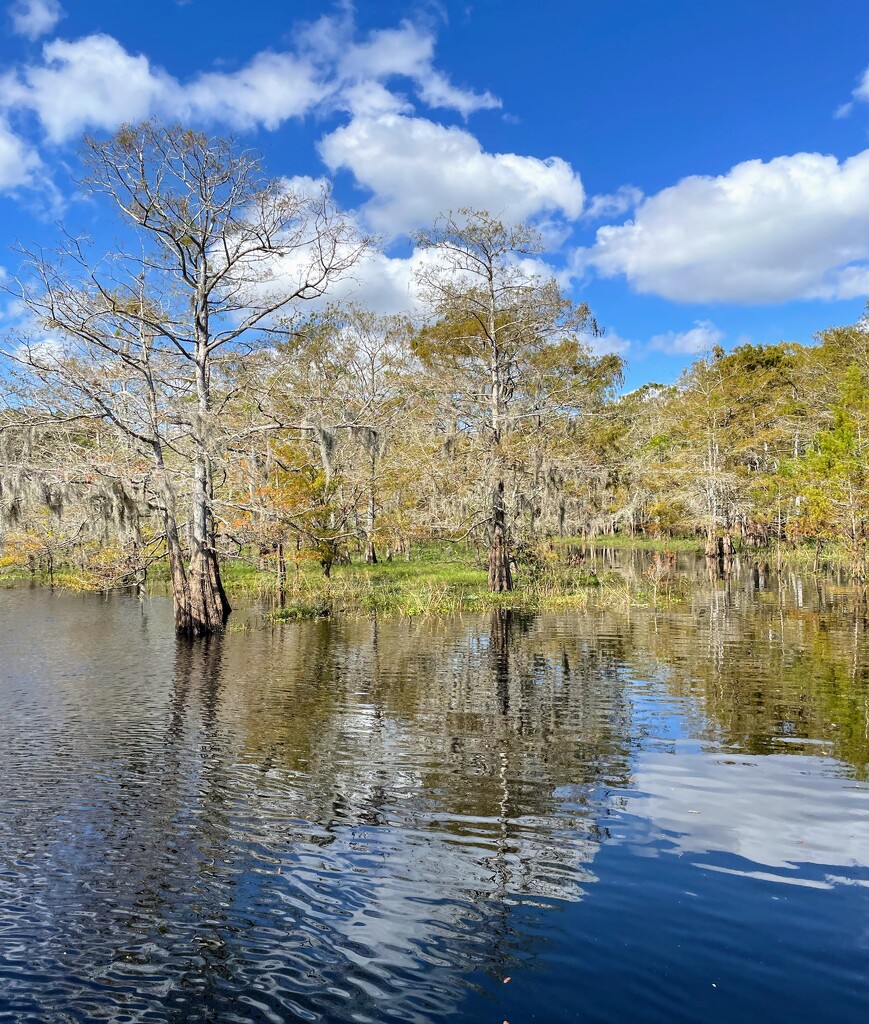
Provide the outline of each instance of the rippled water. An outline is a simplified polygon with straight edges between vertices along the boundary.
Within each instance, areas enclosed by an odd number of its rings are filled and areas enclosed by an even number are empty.
[[[174,641],[167,602],[73,596],[21,588],[0,592],[0,1020],[26,1024],[65,1022],[507,1021],[862,1022],[869,1019],[869,662],[864,608],[850,591],[791,579],[771,591],[751,573],[731,584],[713,583],[678,611],[593,612],[532,617],[498,614],[445,621],[319,622],[228,635],[198,646]]]

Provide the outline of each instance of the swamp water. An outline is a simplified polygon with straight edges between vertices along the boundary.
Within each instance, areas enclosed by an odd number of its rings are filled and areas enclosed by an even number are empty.
[[[23,588],[0,590],[0,1021],[27,1024],[83,1022],[494,1022],[860,1022],[869,1020],[869,641],[865,608],[851,590],[790,578],[774,590],[752,570],[695,589],[680,609],[526,615],[499,613],[429,621],[319,621],[227,635],[199,645],[175,642],[168,601],[86,597]]]

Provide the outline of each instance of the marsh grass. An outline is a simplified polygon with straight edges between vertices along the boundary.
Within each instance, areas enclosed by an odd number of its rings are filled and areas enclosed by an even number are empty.
[[[406,617],[453,615],[462,612],[477,612],[500,607],[528,610],[556,610],[583,609],[600,602],[621,606],[629,602],[635,590],[611,573],[600,576],[588,568],[568,565],[555,554],[519,564],[516,573],[517,590],[506,594],[491,594],[486,587],[486,570],[475,564],[472,552],[453,546],[426,545],[415,550],[411,559],[367,565],[361,562],[333,567],[331,578],[326,579],[315,565],[306,562],[291,570],[285,585],[284,606],[279,605],[275,575],[239,565],[226,573],[226,585],[230,595],[268,601],[274,606],[273,617],[281,622],[330,616],[368,617],[375,615]],[[634,595],[645,605],[646,594]]]
[[[814,542],[773,544],[762,548],[744,547],[737,538],[735,554],[774,566],[779,564],[806,572],[816,572],[821,574],[834,570],[850,571],[853,561],[846,544],[840,541],[824,541],[817,550]],[[633,537],[622,534],[599,536],[587,539],[584,543],[586,549],[612,549],[628,551],[635,550],[663,553],[670,552],[704,555],[704,541],[695,537],[658,538],[652,537]],[[574,537],[555,540],[556,547],[560,549],[567,547],[583,547],[583,538]]]
[[[515,591],[496,595],[486,590],[486,570],[477,563],[472,549],[459,545],[432,543],[415,547],[410,558],[368,565],[359,560],[333,567],[331,578],[326,579],[316,561],[303,558],[297,563],[290,562],[281,603],[276,575],[268,563],[262,570],[250,561],[230,560],[223,565],[223,580],[231,600],[272,609],[269,617],[280,622],[335,616],[353,617],[388,616],[404,617],[447,616],[463,612],[479,612],[501,607],[522,610],[582,610],[592,607],[616,609],[677,607],[689,597],[692,581],[676,572],[671,556],[675,551],[702,552],[695,540],[668,541],[606,537],[585,546],[585,557],[573,557],[584,549],[578,537],[539,547],[517,565]],[[643,574],[627,575],[601,566],[590,549],[606,547],[643,550],[653,554]],[[807,574],[811,572],[815,557],[814,545],[793,549],[782,548],[780,564],[777,549],[746,552],[742,555]],[[79,591],[98,589],[97,582],[83,574],[61,569],[54,574],[53,586]],[[820,552],[820,572],[843,571],[846,552],[831,545]],[[0,586],[22,579],[48,584],[50,579],[9,570],[0,573]],[[149,587],[160,586],[161,572],[149,571]]]

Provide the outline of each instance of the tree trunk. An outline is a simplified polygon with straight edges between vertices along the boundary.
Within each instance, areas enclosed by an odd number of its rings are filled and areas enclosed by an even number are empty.
[[[507,544],[504,501],[504,483],[500,480],[493,494],[492,517],[493,521],[493,531],[488,560],[488,590],[494,592],[508,592],[514,589],[513,581]]]
[[[195,550],[191,560],[188,575],[190,598],[190,621],[186,632],[193,636],[202,636],[222,631],[229,616],[231,609],[221,582],[216,554],[213,550],[203,547]]]
[[[718,558],[721,554],[720,539],[716,536],[714,528],[710,527],[707,530],[705,549],[705,555],[709,558]]]
[[[195,465],[192,513],[191,557],[188,572],[189,600],[189,621],[184,632],[189,635],[199,636],[222,631],[229,616],[231,608],[222,585],[215,546],[215,534],[211,509],[212,485],[204,440]]]
[[[200,297],[195,321],[197,338],[196,379],[198,403],[198,418],[195,435],[197,449],[194,467],[191,526],[191,557],[187,575],[188,585],[188,602],[183,629],[179,627],[176,605],[176,630],[190,636],[202,636],[222,631],[231,611],[221,580],[216,548],[216,539],[212,506],[213,494],[213,483],[207,431],[211,412],[209,373],[207,361],[208,317],[207,303]]]
[[[377,455],[373,442],[371,442],[367,505],[365,534],[366,538],[365,553],[365,564],[377,564],[377,559],[374,541],[374,536],[376,517],[376,477]]]
[[[284,608],[286,601],[286,562],[284,544],[280,540],[277,545],[277,565],[278,587],[278,599],[280,608]]]

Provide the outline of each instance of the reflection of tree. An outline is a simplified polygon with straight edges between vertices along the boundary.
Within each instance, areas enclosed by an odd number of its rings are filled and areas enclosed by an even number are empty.
[[[454,845],[478,840],[509,862],[512,881],[529,892],[548,885],[533,864],[543,852],[530,849],[549,817],[560,828],[591,835],[590,792],[605,779],[624,779],[627,774],[627,719],[613,651],[599,651],[569,635],[553,638],[530,618],[497,609],[487,627],[401,623],[316,623],[292,628],[293,636],[281,649],[280,665],[272,664],[268,647],[262,649],[267,662],[227,668],[227,678],[257,679],[258,692],[244,725],[245,756],[255,763],[294,773],[294,795],[300,815],[328,829],[422,815],[433,819],[435,838],[444,832]],[[561,812],[565,796],[576,806],[569,816]],[[517,822],[518,839],[503,837]]]
[[[233,759],[222,721],[220,690],[221,637],[199,644],[171,640],[175,651],[139,612],[139,632],[124,629],[133,602],[90,603],[91,615],[70,616],[78,631],[64,647],[65,664],[41,663],[67,708],[61,746],[52,741],[40,751],[54,777],[49,791],[39,787],[39,776],[17,780],[31,809],[29,828],[13,837],[21,849],[40,860],[39,885],[32,889],[25,878],[18,883],[26,900],[38,900],[42,939],[28,938],[28,978],[40,977],[37,1015],[19,1019],[114,1019],[120,1004],[134,1016],[163,1004],[168,1020],[195,1020],[185,1011],[210,997],[228,973],[232,935],[225,920],[231,789],[228,780]],[[2,1004],[13,1006],[14,986],[10,986]],[[35,726],[28,735],[38,745],[43,738]],[[0,909],[0,932],[12,921]]]
[[[689,613],[679,610],[653,616],[640,613],[612,625],[626,635],[634,663],[648,662],[647,673],[666,678],[669,690],[682,698],[694,698],[706,717],[696,722],[696,730],[708,739],[750,753],[825,753],[849,762],[863,778],[869,765],[869,646],[866,633],[867,609],[854,590],[794,573],[770,574],[769,567],[736,557],[728,577],[692,591]]]

